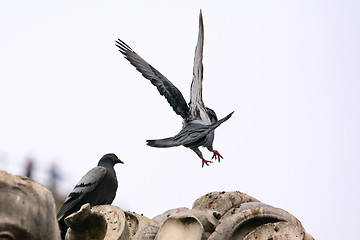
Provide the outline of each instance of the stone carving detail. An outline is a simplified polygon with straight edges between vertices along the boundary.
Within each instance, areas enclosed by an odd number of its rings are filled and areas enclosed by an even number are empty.
[[[118,225],[113,225],[109,229],[110,223],[101,225],[105,228],[102,232],[108,231],[104,239],[109,239],[120,240],[124,239],[137,240],[181,240],[185,239],[190,240],[233,240],[237,239],[250,240],[286,239],[303,240],[312,240],[313,238],[306,232],[298,219],[286,211],[260,202],[256,199],[246,194],[239,192],[212,192],[201,197],[194,202],[192,209],[184,208],[179,208],[170,210],[151,219],[135,213],[129,212],[124,212],[120,209],[114,206],[105,205],[93,207],[90,212],[103,214],[104,219],[112,219],[108,216],[120,215],[123,216],[115,221]],[[85,239],[86,238],[67,238],[68,240]],[[81,214],[81,210],[74,214],[72,215]],[[107,211],[102,210],[106,207]],[[116,236],[113,232],[117,232]]]
[[[197,199],[194,203],[192,209],[180,208],[170,210],[151,219],[135,213],[126,211],[111,205],[102,205],[92,207],[88,204],[84,204],[79,211],[72,214],[64,219],[69,228],[65,240],[92,240],[96,239],[113,240],[233,240],[263,240],[276,239],[313,240],[311,235],[307,233],[298,219],[286,211],[263,203],[248,195],[240,192],[211,192]],[[0,170],[0,239],[13,240],[40,240],[44,239],[61,240],[57,222],[54,202],[51,192],[43,186],[26,177],[15,176]]]

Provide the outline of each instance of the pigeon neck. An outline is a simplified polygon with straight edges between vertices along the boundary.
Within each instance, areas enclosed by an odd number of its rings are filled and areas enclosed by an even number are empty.
[[[111,162],[105,161],[100,161],[98,165],[99,166],[106,167],[104,168],[112,169],[113,168],[113,164]]]

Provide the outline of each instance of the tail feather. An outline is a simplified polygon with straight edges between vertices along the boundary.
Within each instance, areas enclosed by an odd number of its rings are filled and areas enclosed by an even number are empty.
[[[61,239],[64,240],[65,238],[65,237],[68,227],[65,222],[64,219],[65,218],[60,218],[62,219],[58,220],[59,227],[61,235]]]
[[[152,140],[147,140],[147,145],[154,147],[161,148],[165,148],[183,145],[185,146],[198,141],[200,139],[206,136],[220,125],[231,117],[234,112],[232,112],[225,117],[221,119],[210,125],[206,125],[195,123],[191,123],[184,127],[178,134],[173,137],[166,138],[162,139]]]
[[[170,138],[159,139],[155,140],[147,140],[147,145],[154,147],[161,148],[166,148],[170,147],[179,146],[179,144],[177,144],[173,141],[172,141],[174,137],[170,137]]]

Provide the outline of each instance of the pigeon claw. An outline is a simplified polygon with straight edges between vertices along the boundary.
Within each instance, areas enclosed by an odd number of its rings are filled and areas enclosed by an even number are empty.
[[[216,158],[214,159],[219,161],[217,162],[220,162],[220,159],[224,159],[223,158],[217,150],[213,150],[213,155],[212,159]]]
[[[202,157],[201,156],[202,162],[202,169],[204,166],[205,163],[208,167],[210,165],[208,164],[213,162],[211,161],[206,160]]]

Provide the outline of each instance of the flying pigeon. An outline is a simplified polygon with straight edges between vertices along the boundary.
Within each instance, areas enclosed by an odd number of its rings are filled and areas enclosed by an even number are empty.
[[[118,185],[116,174],[114,169],[114,165],[118,163],[124,163],[114,154],[110,153],[103,156],[100,160],[97,167],[92,169],[82,177],[72,191],[65,200],[63,205],[57,214],[57,218],[61,232],[62,238],[64,239],[67,229],[68,228],[64,221],[67,216],[79,210],[83,204],[88,203],[93,206],[98,205],[111,204],[115,197]]]
[[[191,86],[191,93],[189,106],[186,102],[182,94],[169,80],[132,50],[126,43],[119,39],[116,41],[116,45],[127,60],[147,79],[151,82],[166,99],[175,112],[183,118],[183,128],[176,136],[168,138],[156,140],[147,140],[147,144],[153,147],[164,148],[178,146],[182,145],[191,149],[202,159],[202,167],[212,162],[205,160],[199,148],[201,146],[206,147],[209,151],[213,152],[213,159],[220,161],[222,157],[218,151],[213,149],[214,131],[219,125],[230,118],[233,112],[222,119],[218,121],[216,114],[213,110],[205,106],[202,97],[202,90],[203,68],[202,62],[203,54],[204,30],[201,10],[200,9],[199,22],[199,29],[198,40],[195,52],[193,72],[193,78]]]

